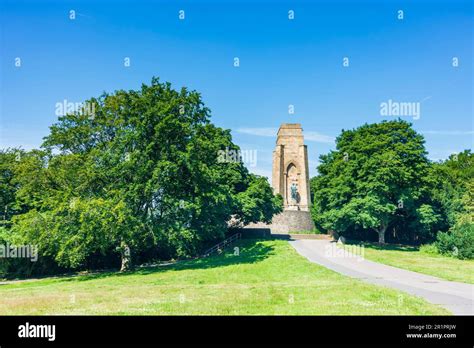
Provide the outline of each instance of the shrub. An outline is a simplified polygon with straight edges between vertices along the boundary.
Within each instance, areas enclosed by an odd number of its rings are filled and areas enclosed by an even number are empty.
[[[437,240],[435,244],[438,250],[441,254],[450,254],[453,252],[454,248],[454,240],[451,233],[449,232],[439,232],[437,236]]]
[[[419,249],[420,252],[431,255],[436,255],[440,253],[435,243],[433,243],[429,244],[421,245]]]
[[[438,233],[437,237],[436,246],[441,254],[445,254],[452,255],[460,259],[474,259],[474,224],[467,223],[463,223],[452,228],[451,232],[442,233]]]
[[[461,259],[474,259],[474,224],[464,223],[465,224],[455,226],[453,230],[453,234],[454,244],[456,248],[457,246],[458,253],[457,257]]]

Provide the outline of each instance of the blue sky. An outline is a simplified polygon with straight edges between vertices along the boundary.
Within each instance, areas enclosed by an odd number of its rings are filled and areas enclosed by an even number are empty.
[[[0,19],[1,26],[0,147],[20,146],[27,149],[39,146],[56,118],[55,104],[63,101],[80,102],[106,91],[111,92],[118,89],[135,89],[155,75],[179,88],[183,85],[200,92],[206,105],[212,110],[212,121],[219,126],[231,129],[235,141],[242,150],[257,150],[257,166],[249,169],[259,174],[270,175],[276,129],[282,123],[302,123],[310,160],[310,174],[315,175],[319,155],[334,148],[334,139],[342,130],[397,117],[381,115],[381,103],[390,101],[420,104],[419,119],[411,115],[400,117],[413,122],[414,128],[424,134],[430,159],[439,160],[473,145],[473,4],[472,0],[420,1],[174,1],[41,1],[2,0]],[[179,20],[179,10],[185,10],[185,20]],[[130,67],[124,67],[124,57],[130,57]],[[70,10],[77,12],[74,21],[69,18]],[[240,67],[234,67],[234,57],[239,57]],[[21,67],[15,67],[15,58],[21,58]],[[294,10],[294,20],[287,18],[290,10]],[[344,57],[349,58],[349,66],[343,66]],[[398,19],[398,10],[403,10],[403,19]],[[453,66],[453,57],[458,59],[458,67]],[[294,105],[294,114],[289,113],[289,105]]]

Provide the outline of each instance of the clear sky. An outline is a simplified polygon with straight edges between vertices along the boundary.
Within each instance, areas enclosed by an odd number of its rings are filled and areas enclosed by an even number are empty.
[[[309,154],[311,175],[315,175],[319,155],[334,148],[334,138],[341,130],[396,117],[381,114],[381,103],[412,103],[420,107],[418,116],[411,114],[400,117],[411,121],[416,129],[424,134],[430,159],[438,160],[473,146],[473,30],[473,0],[347,1],[172,1],[43,1],[1,0],[1,25],[0,148],[18,146],[28,149],[39,147],[50,126],[56,119],[56,103],[64,101],[77,102],[119,89],[135,89],[155,75],[179,88],[185,86],[200,92],[206,105],[212,110],[212,121],[219,126],[231,129],[235,141],[244,150],[257,151],[257,165],[250,170],[269,176],[276,132],[281,123],[302,123]],[[130,67],[123,66],[125,57],[130,58]],[[240,67],[234,67],[234,57],[239,57]],[[70,20],[70,10],[75,10],[76,18]],[[184,10],[185,20],[179,18],[179,10]],[[294,19],[289,19],[289,10],[294,10]],[[349,59],[349,66],[343,66],[345,56]],[[289,105],[294,105],[294,114],[289,113]]]

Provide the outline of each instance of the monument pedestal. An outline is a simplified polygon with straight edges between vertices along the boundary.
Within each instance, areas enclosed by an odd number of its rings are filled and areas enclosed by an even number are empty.
[[[299,205],[288,205],[285,209],[285,210],[290,211],[296,211],[300,210],[298,206]]]
[[[273,217],[272,223],[269,227],[272,234],[282,234],[298,232],[306,232],[314,230],[315,226],[309,211],[293,210],[286,210],[279,214]]]
[[[272,234],[286,234],[298,232],[308,232],[314,230],[315,226],[309,211],[293,210],[286,210],[281,213],[274,216],[271,224],[258,223],[256,224],[253,223],[246,226],[245,228],[256,229],[270,229]]]

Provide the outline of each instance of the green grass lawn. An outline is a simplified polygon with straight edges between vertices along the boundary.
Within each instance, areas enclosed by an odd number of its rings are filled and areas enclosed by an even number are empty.
[[[0,286],[0,315],[92,314],[169,315],[202,315],[206,314],[233,315],[257,314],[308,315],[368,315],[409,314],[434,315],[450,314],[447,310],[416,297],[386,288],[364,283],[311,263],[294,251],[287,241],[279,240],[239,240],[240,256],[235,256],[230,252],[219,256],[183,262],[175,265],[141,269],[128,273],[103,273],[70,277],[49,278],[38,280],[15,282]]]
[[[409,246],[391,245],[389,244],[382,246],[370,243],[362,243],[351,241],[352,244],[364,245],[364,257],[369,260],[409,270],[434,276],[448,280],[474,284],[474,260],[462,260],[451,257],[421,252],[418,248]]]

